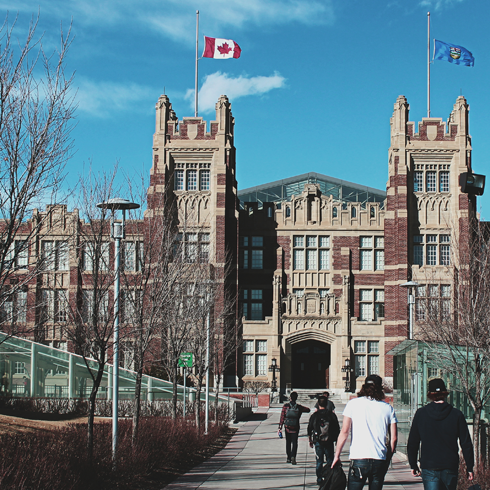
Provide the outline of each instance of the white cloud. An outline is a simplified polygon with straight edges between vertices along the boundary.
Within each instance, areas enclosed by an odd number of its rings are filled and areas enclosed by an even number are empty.
[[[235,78],[229,77],[226,73],[216,72],[205,77],[204,82],[199,90],[199,112],[204,113],[213,111],[216,103],[220,95],[226,95],[233,101],[241,97],[252,95],[261,95],[266,93],[273,89],[285,87],[285,78],[280,75],[276,72],[271,76],[262,76],[250,77],[242,76]],[[191,107],[194,108],[194,89],[188,89],[185,99],[192,101]]]
[[[100,25],[105,27],[114,26],[130,29],[153,29],[166,37],[191,42],[195,37],[195,10],[201,8],[200,23],[202,32],[214,37],[226,37],[224,33],[253,26],[282,25],[287,23],[316,24],[331,24],[334,20],[333,0],[168,0],[164,2],[157,0],[121,0],[117,2],[94,0],[45,0],[40,8],[41,20],[45,17],[65,21],[73,18],[75,25],[84,27]],[[39,8],[38,0],[0,0],[0,9],[36,15]]]
[[[107,117],[114,116],[114,112],[121,112],[131,110],[140,111],[150,107],[155,93],[154,89],[133,83],[124,84],[120,83],[103,81],[97,82],[90,80],[77,77],[75,85],[79,85],[76,100],[79,111],[84,112],[96,117]],[[148,107],[143,103],[148,102]]]
[[[451,6],[455,4],[461,3],[466,0],[420,0],[420,4],[422,7],[432,9],[436,11],[442,9],[442,8]]]

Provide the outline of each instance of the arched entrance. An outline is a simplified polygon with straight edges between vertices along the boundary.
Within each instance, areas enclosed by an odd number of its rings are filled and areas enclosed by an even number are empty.
[[[331,357],[330,345],[326,343],[314,340],[307,340],[295,343],[291,345],[292,361],[291,365],[292,371],[292,388],[329,388],[329,369]]]

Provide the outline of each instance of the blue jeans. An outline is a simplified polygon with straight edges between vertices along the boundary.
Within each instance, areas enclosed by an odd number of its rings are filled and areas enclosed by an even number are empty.
[[[317,482],[321,481],[324,458],[325,456],[326,462],[326,466],[330,466],[333,460],[334,456],[334,447],[333,442],[328,443],[323,445],[318,442],[313,446],[315,447],[316,461],[316,470]]]
[[[361,490],[368,479],[369,479],[369,490],[381,490],[383,486],[385,476],[388,469],[389,461],[385,460],[369,459],[359,459],[355,460],[352,460],[350,464],[348,478],[348,490]]]
[[[447,469],[439,470],[422,469],[421,472],[424,486],[424,490],[456,490],[458,477],[458,473],[459,472]]]

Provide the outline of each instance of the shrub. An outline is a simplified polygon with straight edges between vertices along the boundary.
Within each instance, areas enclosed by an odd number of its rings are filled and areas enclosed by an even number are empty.
[[[0,458],[0,488],[5,489],[28,490],[42,488],[53,490],[86,490],[135,488],[134,481],[161,467],[162,463],[178,466],[182,461],[190,462],[205,449],[207,445],[212,444],[222,435],[226,428],[223,424],[211,425],[208,435],[199,434],[191,421],[180,418],[175,420],[165,417],[143,417],[140,423],[138,444],[133,448],[131,443],[132,425],[131,420],[121,420],[119,426],[117,465],[117,473],[112,472],[112,428],[110,423],[96,424],[94,432],[94,454],[92,462],[88,461],[86,448],[87,440],[87,424],[71,424],[66,428],[34,435],[3,435],[2,440],[2,458]]]

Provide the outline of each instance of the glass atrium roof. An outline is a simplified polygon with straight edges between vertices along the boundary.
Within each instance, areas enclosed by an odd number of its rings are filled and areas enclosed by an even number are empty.
[[[260,207],[263,202],[273,202],[278,203],[291,200],[291,196],[298,195],[302,193],[306,184],[318,184],[323,195],[328,196],[332,195],[334,199],[343,202],[376,202],[383,203],[386,198],[386,192],[381,190],[376,189],[341,180],[318,173],[311,172],[293,177],[245,189],[238,192],[238,197],[242,207],[245,202],[258,202]]]

